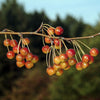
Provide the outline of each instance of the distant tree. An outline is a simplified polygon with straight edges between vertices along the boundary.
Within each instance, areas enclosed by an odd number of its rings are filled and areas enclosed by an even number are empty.
[[[67,31],[69,32],[67,32],[69,35],[69,37],[74,37],[81,36],[84,29],[85,25],[82,20],[81,18],[79,21],[74,18],[73,16],[69,15],[67,16],[66,17],[63,22],[64,22],[65,26],[67,26]]]

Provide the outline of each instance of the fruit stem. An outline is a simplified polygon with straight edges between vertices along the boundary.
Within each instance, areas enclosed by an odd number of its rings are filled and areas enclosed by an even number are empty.
[[[43,26],[43,21],[40,26],[35,32],[39,32],[42,28]]]
[[[46,62],[47,66],[50,66],[50,58],[52,50],[52,47],[50,47],[50,49],[48,51],[50,50],[50,53],[47,53],[46,56]],[[49,55],[49,59],[48,57]]]
[[[17,54],[19,54],[19,47],[22,40],[21,41],[21,37],[18,44]]]
[[[61,39],[60,42],[60,55],[62,53],[61,48]]]
[[[67,52],[68,49],[63,39],[62,42]]]
[[[44,47],[45,45],[44,36],[43,38],[42,36],[42,40]],[[42,34],[44,34],[45,33],[43,29],[42,30]]]
[[[15,43],[12,35],[10,33],[11,40],[13,40],[15,46]]]
[[[25,42],[29,52],[30,52],[29,46],[28,45],[26,41],[24,39],[24,43]]]
[[[56,49],[55,49],[58,55],[60,55],[59,51]]]
[[[7,41],[7,34],[5,34],[5,38]],[[7,49],[9,52],[9,47],[7,45]]]
[[[42,26],[44,27],[42,28],[47,30],[49,28],[46,26]]]
[[[73,45],[75,52],[77,48],[76,47],[76,46],[73,41],[71,41]],[[76,54],[75,55],[76,61],[79,62]]]
[[[49,65],[48,61],[49,59],[48,60],[49,53],[47,53],[46,56],[46,63],[48,67]],[[48,51],[47,52],[50,50],[51,53],[51,48],[53,47],[49,47]]]
[[[51,57],[52,47],[50,47],[51,51],[50,49],[49,58],[49,66],[51,66],[51,62],[50,64],[51,59],[50,61]]]
[[[54,45],[53,47],[53,51],[54,57],[56,56],[55,49]]]
[[[80,49],[80,50],[84,56],[85,53],[77,41],[73,40],[77,43],[76,44]]]
[[[81,41],[80,40],[76,40],[79,42],[84,45],[84,46],[90,50],[91,50],[91,48]]]
[[[11,34],[10,33],[11,40],[14,40]]]
[[[43,26],[47,26],[51,27],[55,29],[55,28],[48,24],[43,24]]]
[[[46,55],[46,65],[48,66],[49,65],[48,62],[48,52]]]
[[[29,53],[30,51],[30,49],[28,45],[26,45],[28,49]]]
[[[53,64],[54,62],[54,57],[56,56],[55,53],[55,48],[56,47],[52,48],[53,50],[52,56],[53,54],[52,58],[53,56]]]
[[[79,58],[81,59],[79,60],[82,60],[81,53],[80,55],[79,48],[78,49],[77,44],[74,42],[73,42],[77,50]]]

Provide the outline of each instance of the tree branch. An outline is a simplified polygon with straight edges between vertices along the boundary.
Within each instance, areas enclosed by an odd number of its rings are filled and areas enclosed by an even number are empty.
[[[52,36],[39,33],[37,33],[40,29],[42,27],[42,23],[39,29],[38,29],[34,32],[19,32],[9,31],[5,32],[5,31],[0,32],[0,34],[9,34],[16,35],[23,34],[24,35],[25,34],[36,35],[44,37],[54,38],[58,39],[67,40],[75,40],[86,39],[93,38],[100,35],[100,33],[99,33],[89,36],[80,37],[68,38],[55,36],[55,37]],[[6,30],[8,30],[7,28]]]

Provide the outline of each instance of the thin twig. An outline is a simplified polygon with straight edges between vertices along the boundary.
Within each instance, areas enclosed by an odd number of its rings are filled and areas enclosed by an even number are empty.
[[[40,26],[35,32],[39,32],[42,28],[43,26],[43,21]]]
[[[60,37],[54,36],[56,37],[48,35],[35,32],[12,32],[14,31],[10,32],[2,32],[4,31],[0,32],[0,34],[10,34],[14,35],[12,34],[17,35],[20,33],[23,34],[29,34],[33,35],[31,34],[35,35],[45,37],[53,38],[67,40],[75,40],[86,39],[93,38],[100,35],[100,33],[95,34],[90,36],[78,37],[70,38]]]

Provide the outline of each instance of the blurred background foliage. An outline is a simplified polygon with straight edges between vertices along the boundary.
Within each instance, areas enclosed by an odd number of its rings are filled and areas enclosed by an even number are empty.
[[[37,54],[38,55],[40,59],[38,63],[32,69],[28,70],[24,68],[20,69],[16,67],[15,59],[13,60],[8,60],[6,57],[7,50],[3,45],[4,35],[0,35],[0,87],[0,100],[100,100],[100,67],[100,54],[99,56],[95,58],[95,63],[90,66],[86,69],[80,72],[81,71],[76,71],[75,66],[74,66],[70,69],[69,70],[64,72],[64,74],[60,77],[52,76],[54,77],[49,77],[46,73],[45,55],[41,52],[42,42],[42,41],[41,37],[37,36],[29,35],[23,36],[25,37],[29,37],[31,41],[30,47],[33,54]],[[23,6],[18,4],[16,0],[6,0],[6,2],[2,4],[2,5],[0,9],[0,29],[1,31],[6,28],[16,31],[34,31],[40,26],[41,22],[43,22],[51,25],[55,27],[61,25],[64,29],[64,35],[62,36],[69,37],[86,36],[91,35],[95,33],[100,32],[100,21],[98,21],[96,25],[92,26],[83,22],[82,19],[77,19],[70,15],[67,15],[65,19],[61,19],[58,14],[55,21],[50,20],[47,16],[44,11],[40,12],[34,11],[36,12],[30,13],[26,13],[24,10]],[[91,47],[95,47],[99,49],[100,51],[100,38],[99,36],[92,39],[88,39],[82,40],[86,43]],[[14,36],[14,38],[19,39],[19,37],[18,36]]]

